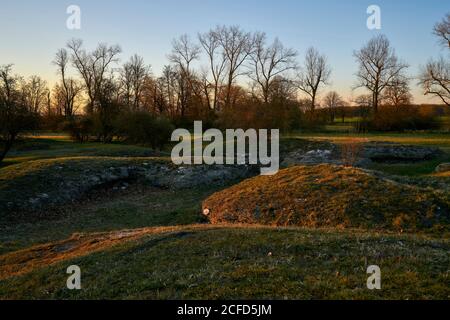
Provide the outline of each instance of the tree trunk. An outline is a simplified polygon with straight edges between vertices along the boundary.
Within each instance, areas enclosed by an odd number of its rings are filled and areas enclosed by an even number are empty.
[[[4,142],[4,147],[2,151],[0,153],[0,163],[2,162],[11,148],[14,140],[15,140],[14,137],[9,137],[5,143]]]
[[[313,94],[311,104],[311,111],[314,112],[315,108],[315,101],[316,99],[315,94]]]
[[[379,96],[378,92],[374,92],[373,97],[373,105],[374,113],[377,114],[378,110],[378,96]]]

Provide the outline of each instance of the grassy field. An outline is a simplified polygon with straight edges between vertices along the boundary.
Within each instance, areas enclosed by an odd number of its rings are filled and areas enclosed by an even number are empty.
[[[373,163],[370,169],[382,171],[389,174],[411,176],[420,176],[433,174],[437,165],[446,162],[450,162],[450,133],[371,133],[365,134],[345,133],[330,132],[326,133],[319,133],[315,134],[307,133],[303,133],[291,134],[286,137],[293,139],[307,139],[319,141],[330,141],[337,144],[344,143],[347,141],[355,139],[365,142],[388,142],[401,144],[438,147],[445,152],[440,156],[432,160],[415,163],[390,163],[386,164],[380,163]]]
[[[156,152],[152,151],[148,148],[141,146],[126,145],[118,143],[107,144],[99,143],[80,143],[72,142],[66,135],[52,136],[37,136],[21,141],[9,152],[7,157],[1,166],[5,166],[34,160],[65,157],[90,156],[131,157],[148,157],[158,155],[167,155],[167,153]]]
[[[131,186],[128,190],[99,191],[93,193],[81,203],[68,205],[56,212],[54,216],[47,217],[43,219],[31,219],[30,223],[24,222],[12,224],[2,224],[0,238],[0,254],[25,248],[34,245],[68,238],[75,233],[81,233],[102,232],[151,226],[185,225],[204,221],[199,213],[201,209],[200,201],[215,189],[195,190],[187,190],[181,193],[169,190],[160,190],[145,186]]]
[[[0,299],[159,299],[174,298],[203,299],[207,298],[348,299],[450,299],[450,240],[441,234],[425,233],[405,234],[388,230],[378,232],[361,229],[314,228],[227,224],[211,225],[201,214],[202,202],[214,193],[226,187],[209,186],[176,191],[160,189],[140,184],[123,185],[119,184],[92,191],[82,199],[39,217],[12,223],[4,219],[4,214],[0,214]],[[10,154],[0,172],[0,191],[6,186],[11,189],[34,187],[27,170],[50,159],[56,163],[65,163],[63,157],[70,157],[72,164],[87,158],[86,168],[103,165],[107,167],[114,161],[135,161],[157,156],[167,156],[167,152],[155,153],[144,147],[121,144],[73,143],[64,136],[41,135],[24,140]],[[356,137],[374,141],[385,141],[410,144],[439,146],[445,153],[439,159],[411,164],[393,165],[377,164],[377,169],[389,174],[398,174],[408,176],[429,177],[438,163],[450,160],[450,140],[447,134],[431,133],[350,135],[336,133],[308,134],[293,134],[281,140],[284,146],[295,147],[300,139],[306,138],[319,141],[328,140],[337,143]],[[366,267],[374,264],[380,266],[382,271],[382,290],[373,291],[366,289]],[[67,267],[76,264],[82,269],[82,291],[66,290]],[[41,181],[52,181],[42,170]],[[448,175],[441,175],[438,179],[448,179]]]
[[[0,258],[0,277],[7,278],[0,281],[0,296],[4,298],[77,299],[240,299],[244,298],[303,299],[450,299],[449,242],[441,239],[425,239],[417,237],[363,233],[358,231],[348,232],[238,226],[211,227],[206,225],[143,230],[127,239],[114,242],[114,235],[89,235],[87,242],[80,238],[71,242],[32,248],[31,252],[22,252]],[[382,271],[382,290],[372,291],[366,288],[366,267],[371,264],[379,265]],[[66,268],[71,265],[79,265],[82,271],[82,291],[69,291],[65,287],[67,277]],[[29,266],[23,263],[23,256],[36,257]],[[25,270],[23,275],[9,276],[18,270]]]

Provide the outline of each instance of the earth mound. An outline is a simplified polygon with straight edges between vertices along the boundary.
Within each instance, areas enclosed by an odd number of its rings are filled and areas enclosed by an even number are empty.
[[[203,202],[203,212],[213,224],[225,223],[248,224],[258,224],[278,226],[325,227],[340,228],[356,228],[399,231],[438,230],[448,230],[450,223],[450,203],[448,198],[434,190],[396,182],[362,169],[331,165],[320,165],[316,166],[297,166],[282,170],[274,176],[259,176],[244,181],[232,187],[214,194]]]
[[[107,188],[118,182],[130,182],[139,181],[147,185],[164,189],[180,189],[193,188],[205,185],[223,185],[256,175],[256,168],[249,166],[218,165],[214,166],[174,166],[169,159],[157,158],[91,157],[74,157],[72,158],[64,158],[37,160],[0,168],[0,220],[5,217],[19,218],[22,214],[27,218],[29,212],[45,213],[47,209],[80,200],[87,193],[91,190],[102,187]]]

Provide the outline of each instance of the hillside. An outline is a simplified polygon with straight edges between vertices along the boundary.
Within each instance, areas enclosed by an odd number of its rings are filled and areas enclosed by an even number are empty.
[[[448,230],[450,221],[450,204],[448,194],[431,189],[425,189],[391,180],[374,173],[360,169],[328,165],[298,166],[286,169],[273,176],[260,176],[246,180],[228,189],[215,193],[203,202],[203,209],[209,211],[209,219],[211,223],[232,223],[261,224],[275,226],[357,228],[398,231],[441,230]]]

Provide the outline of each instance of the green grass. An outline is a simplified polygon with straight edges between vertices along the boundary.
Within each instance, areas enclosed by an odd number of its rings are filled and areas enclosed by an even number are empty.
[[[95,200],[85,200],[79,204],[69,205],[57,211],[55,216],[51,216],[44,219],[34,219],[32,223],[25,222],[4,224],[0,223],[0,254],[21,249],[37,244],[65,239],[74,233],[99,232],[155,226],[184,225],[200,222],[204,220],[199,213],[201,209],[201,200],[211,194],[216,189],[208,188],[178,192],[169,190],[158,190],[143,186],[135,186],[131,190],[108,193],[97,192],[90,196]]]
[[[374,133],[364,134],[329,132],[316,133],[318,134],[302,133],[291,134],[284,137],[288,140],[305,139],[319,142],[322,141],[327,141],[338,144],[344,143],[352,139],[359,139],[364,142],[388,142],[401,144],[425,146],[438,147],[443,151],[443,154],[435,159],[424,161],[408,163],[373,163],[370,167],[370,169],[381,171],[388,174],[407,176],[425,176],[434,173],[436,166],[442,163],[450,162],[450,133],[395,133]]]
[[[419,145],[427,145],[441,147],[446,149],[450,149],[450,133],[376,133],[369,133],[365,134],[347,133],[325,132],[313,134],[307,133],[295,133],[287,135],[286,137],[293,138],[300,138],[316,140],[326,140],[338,143],[342,142],[348,139],[352,139],[356,138],[361,139],[366,139],[369,141],[378,141]]]
[[[0,224],[0,274],[6,263],[31,264],[31,269],[21,275],[8,276],[0,281],[0,299],[164,299],[168,298],[207,299],[269,298],[286,299],[450,299],[450,239],[434,234],[401,234],[356,230],[315,229],[253,226],[197,224],[205,221],[200,213],[202,201],[221,188],[212,186],[181,191],[159,190],[135,184],[124,191],[100,190],[93,192],[90,197],[51,212],[44,218]],[[82,172],[137,161],[150,161],[142,158],[154,155],[149,148],[118,143],[107,144],[95,143],[81,144],[70,142],[66,136],[42,135],[19,143],[6,158],[6,166],[0,169],[0,183],[8,192],[1,202],[24,195],[36,188],[42,193],[55,181],[48,173],[62,166],[64,171],[58,179],[79,179]],[[281,149],[283,153],[306,146],[303,138],[311,139],[319,147],[324,140],[340,143],[351,137],[364,137],[371,141],[386,141],[409,144],[438,146],[446,152],[440,159],[411,164],[375,164],[373,168],[387,173],[427,177],[438,163],[450,160],[450,135],[439,133],[371,134],[366,135],[348,134],[345,129],[340,132],[308,134],[295,134],[283,137]],[[39,260],[42,253],[61,255],[65,253],[35,246],[71,238],[72,234],[82,234],[93,238],[88,241],[92,246],[103,241],[95,232],[116,232],[120,234],[122,229],[173,226],[172,231],[162,229],[135,239],[120,241],[97,250],[81,250],[82,254],[76,257],[62,258],[59,262],[33,266],[33,258]],[[382,273],[382,291],[371,291],[366,288],[366,267],[372,264],[380,265]],[[70,291],[66,289],[66,268],[74,263],[82,269],[82,291]]]
[[[413,163],[374,163],[369,166],[370,169],[384,172],[388,174],[406,176],[421,176],[430,175],[434,173],[436,168],[439,164],[444,163],[450,162],[450,152],[445,154],[435,159],[421,162]]]
[[[103,175],[108,171],[112,172],[117,171],[122,167],[138,165],[143,167],[162,164],[163,165],[171,165],[172,163],[166,158],[115,157],[83,157],[78,157],[47,159],[23,162],[18,164],[0,168],[0,209],[6,210],[7,204],[10,199],[14,199],[15,203],[20,203],[21,212],[14,212],[14,216],[18,214],[26,215],[27,213],[23,212],[24,204],[28,204],[30,199],[34,198],[39,194],[46,194],[49,199],[58,200],[54,203],[59,206],[61,198],[67,200],[78,198],[79,194],[90,185],[94,186],[97,183],[91,179]],[[13,216],[4,212],[0,217]]]
[[[0,297],[10,299],[234,299],[450,299],[449,275],[450,245],[448,241],[407,236],[398,236],[352,232],[340,232],[320,230],[270,228],[226,227],[217,229],[184,227],[175,231],[149,235],[137,240],[129,241],[107,249],[38,269],[26,274],[0,281]],[[366,269],[368,265],[379,265],[382,273],[382,290],[369,291],[366,286]],[[82,272],[82,290],[69,291],[66,287],[66,268],[71,265],[79,265]]]
[[[117,142],[108,144],[92,142],[86,143],[81,143],[73,142],[65,136],[58,136],[54,137],[45,135],[29,138],[18,142],[8,154],[4,162],[0,166],[5,166],[34,160],[60,158],[61,157],[74,157],[83,156],[100,157],[104,156],[119,157],[149,157],[161,155],[168,156],[168,152],[154,152],[148,147],[131,145]]]

